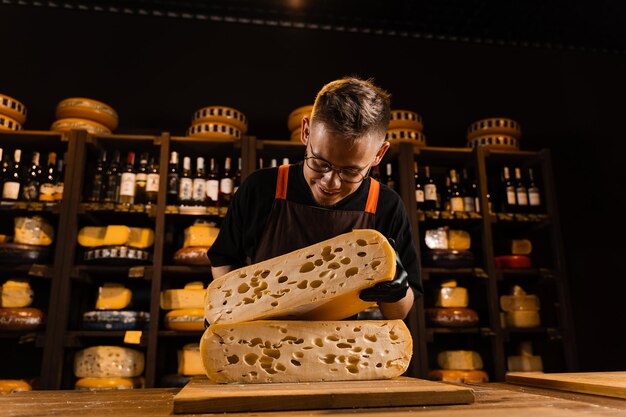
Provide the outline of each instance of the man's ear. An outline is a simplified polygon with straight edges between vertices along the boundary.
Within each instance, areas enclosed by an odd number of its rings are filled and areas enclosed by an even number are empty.
[[[390,147],[390,143],[388,141],[384,141],[382,145],[378,151],[374,162],[371,166],[375,166],[379,165],[385,154],[389,148]]]
[[[306,146],[308,143],[308,138],[309,140],[311,125],[310,120],[307,116],[302,118],[301,127],[301,139],[302,143]]]

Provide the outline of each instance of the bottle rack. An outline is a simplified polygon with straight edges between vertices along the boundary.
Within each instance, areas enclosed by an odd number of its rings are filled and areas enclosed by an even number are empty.
[[[294,164],[304,157],[304,144],[284,141],[260,140],[250,136],[237,141],[174,137],[166,133],[156,136],[122,135],[93,136],[83,131],[73,131],[65,135],[48,132],[23,131],[18,133],[0,132],[0,146],[56,146],[67,151],[64,198],[57,208],[50,209],[50,215],[56,216],[54,260],[50,265],[23,265],[0,269],[0,279],[19,275],[36,277],[47,285],[47,291],[36,292],[36,299],[45,299],[47,317],[45,329],[30,335],[0,335],[13,346],[20,342],[31,343],[35,350],[14,358],[15,367],[29,354],[29,375],[40,376],[37,387],[51,389],[72,389],[75,381],[72,368],[74,352],[85,347],[106,344],[125,346],[144,351],[146,355],[145,387],[161,386],[161,378],[176,370],[176,351],[185,344],[198,341],[201,333],[174,331],[163,329],[163,313],[158,305],[162,289],[179,288],[192,281],[210,282],[210,268],[173,265],[172,253],[180,247],[183,229],[200,217],[220,224],[223,214],[186,215],[177,213],[166,202],[166,173],[170,152],[177,151],[185,155],[242,158],[242,180],[258,167],[258,158],[276,158],[280,163],[285,156]],[[409,141],[395,140],[382,163],[393,163],[397,190],[405,204],[418,249],[422,245],[424,229],[445,224],[470,231],[476,263],[475,267],[456,270],[420,266],[427,296],[418,298],[406,321],[414,337],[414,357],[408,375],[425,378],[438,352],[445,349],[478,350],[492,381],[503,381],[506,370],[506,354],[512,354],[516,342],[527,339],[534,340],[537,353],[543,356],[545,371],[569,371],[577,369],[565,270],[549,152],[503,152],[457,148],[419,148]],[[534,216],[493,215],[465,216],[439,212],[418,212],[415,205],[413,161],[443,168],[447,166],[467,167],[477,177],[481,213],[486,213],[490,170],[508,161],[540,168],[547,211]],[[92,163],[95,152],[101,148],[147,151],[159,158],[160,175],[159,196],[155,205],[124,210],[87,204],[83,200],[87,165]],[[92,266],[82,262],[76,237],[80,228],[86,225],[104,225],[112,223],[154,227],[155,239],[150,264],[136,266]],[[80,315],[93,307],[97,286],[105,281],[122,282],[135,290],[149,292],[149,302],[142,306],[150,315],[150,324],[135,344],[124,344],[124,331],[88,331],[80,329]],[[455,278],[470,291],[470,306],[480,313],[480,326],[464,329],[426,328],[423,311],[431,301],[429,293],[443,278]],[[494,239],[507,233],[546,237],[548,253],[545,262],[530,270],[497,270],[494,263]],[[500,324],[499,298],[514,282],[529,286],[529,293],[537,292],[546,311],[542,310],[542,327],[531,329],[505,329]],[[24,208],[2,207],[0,212],[14,215]],[[17,368],[1,373],[0,377],[25,377],[16,374]]]

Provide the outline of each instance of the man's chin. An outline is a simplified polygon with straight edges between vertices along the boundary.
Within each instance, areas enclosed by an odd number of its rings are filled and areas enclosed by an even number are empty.
[[[339,194],[331,196],[324,194],[321,191],[317,190],[313,193],[313,195],[317,203],[318,204],[323,207],[329,207],[334,205],[338,203],[341,199],[340,195]]]

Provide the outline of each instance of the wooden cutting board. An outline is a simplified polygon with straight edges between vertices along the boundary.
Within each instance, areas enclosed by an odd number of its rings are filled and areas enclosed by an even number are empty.
[[[218,384],[210,382],[206,377],[199,377],[191,380],[174,398],[174,413],[238,412],[243,411],[273,411],[319,409],[354,408],[454,404],[467,404],[475,401],[472,389],[447,384],[405,377],[389,380],[328,382],[256,384]]]
[[[580,373],[528,373],[520,372],[506,374],[506,382],[521,385],[575,392],[589,394],[626,399],[626,372],[602,372]]]

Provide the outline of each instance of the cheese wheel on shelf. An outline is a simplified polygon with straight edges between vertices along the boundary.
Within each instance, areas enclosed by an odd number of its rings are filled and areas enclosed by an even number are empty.
[[[183,289],[169,289],[161,291],[160,302],[160,307],[164,310],[191,309],[204,309],[206,290],[203,283],[199,281],[195,281],[185,285]]]
[[[102,311],[91,311],[83,313],[82,327],[87,330],[142,330],[148,327],[150,316],[148,312],[106,310]]]
[[[449,382],[454,383],[481,383],[490,381],[486,372],[479,370],[431,370],[428,375],[428,379],[435,381]]]
[[[27,110],[25,106],[19,101],[9,96],[0,93],[0,115],[5,115],[9,117],[21,125],[21,124],[25,123],[27,115]],[[11,129],[14,130],[19,130],[17,129]]]
[[[120,310],[126,308],[131,302],[133,292],[119,283],[104,283],[98,290],[98,295],[95,306],[96,310]]]
[[[200,353],[200,348],[198,343],[184,345],[183,349],[178,351],[178,374],[186,376],[204,375],[206,374]]]
[[[64,99],[57,104],[56,113],[57,119],[66,119],[68,118],[83,119],[94,121],[104,126],[108,129],[113,130],[118,127],[118,114],[112,107],[102,102],[87,98],[76,97]]]
[[[31,305],[34,297],[34,293],[28,281],[29,280],[17,279],[10,279],[5,282],[0,289],[0,307],[7,308],[23,308]]]
[[[308,105],[299,107],[294,110],[289,114],[288,119],[288,128],[291,133],[296,129],[301,128],[302,118],[307,117],[310,119],[312,111],[314,106],[312,105]]]
[[[192,124],[195,124],[205,122],[214,122],[226,124],[233,126],[238,129],[244,134],[247,132],[248,126],[247,117],[240,111],[230,107],[222,106],[208,106],[194,112]]]
[[[197,221],[196,223],[184,230],[184,237],[183,248],[192,247],[210,247],[216,240],[220,230],[215,224],[201,221]]]
[[[219,140],[223,139],[236,140],[241,139],[242,133],[239,129],[229,124],[213,122],[199,122],[201,123],[196,123],[191,126],[188,131],[188,136],[193,137],[200,137]]]
[[[51,245],[54,240],[54,228],[49,224],[47,220],[40,216],[34,216],[32,217],[16,217],[14,220],[14,234],[13,241],[17,244],[47,246]]]
[[[22,127],[20,123],[19,123],[14,119],[6,115],[4,115],[0,114],[0,131],[17,131],[22,130]]]
[[[385,237],[377,231],[369,229],[359,229],[278,257],[232,271],[212,281],[208,288],[205,305],[205,317],[210,324],[239,322],[272,318],[296,318],[304,320],[340,320],[351,316],[371,307],[374,303],[362,301],[358,296],[361,290],[371,287],[380,282],[392,280],[395,276],[396,266],[395,252]]]
[[[44,318],[44,314],[41,310],[34,308],[0,308],[0,331],[20,331],[35,330],[42,326]]]
[[[290,141],[295,142],[301,142],[302,129],[300,127],[292,132],[290,137]]]
[[[494,261],[496,268],[507,269],[523,269],[532,268],[532,261],[530,257],[526,255],[504,255],[494,257]]]
[[[389,129],[404,129],[416,131],[421,132],[423,129],[423,122],[421,116],[415,112],[407,110],[391,110],[391,116],[389,124]]]
[[[477,137],[488,135],[502,135],[512,137],[516,139],[521,139],[521,126],[514,120],[507,118],[498,118],[488,118],[479,120],[473,123],[468,127],[467,136],[468,140],[471,140]]]
[[[85,119],[73,118],[67,118],[63,119],[60,119],[54,122],[51,127],[51,130],[61,132],[66,132],[72,130],[84,130],[91,134],[98,135],[107,135],[111,134],[111,130],[105,126],[97,122]]]
[[[402,320],[360,321],[261,321],[212,325],[206,330],[201,339],[200,350],[206,374],[212,381],[220,383],[257,383],[335,381],[389,379],[400,376],[407,370],[412,353],[412,339],[408,329]]]
[[[194,309],[179,309],[173,310],[167,313],[164,318],[164,325],[168,330],[185,331],[202,331],[205,329],[204,324],[204,310],[201,308],[196,308]]]
[[[119,378],[126,378],[139,376],[143,373],[145,364],[144,353],[133,349],[115,346],[95,346],[76,352],[74,360],[74,373],[77,378],[108,378],[112,377]]]
[[[147,228],[137,228],[120,225],[111,225],[104,227],[95,227],[89,226],[81,228],[78,235],[78,243],[84,247],[97,247],[106,246],[127,245],[134,248],[144,249],[152,246],[154,242],[154,230]]]
[[[519,148],[519,140],[513,137],[505,135],[485,135],[483,136],[479,136],[469,140],[468,141],[466,146],[472,148],[483,147],[491,149],[516,150],[520,149]]]
[[[425,317],[427,325],[438,327],[471,327],[478,326],[479,322],[479,316],[475,310],[467,308],[425,308]]]
[[[522,311],[509,311],[505,313],[506,327],[515,328],[528,328],[539,327],[541,323],[539,311],[526,310],[528,311],[520,310]]]
[[[442,286],[438,292],[436,303],[436,307],[458,307],[463,308],[468,306],[469,302],[468,292],[466,288],[458,287],[455,280],[443,282]]]
[[[210,248],[210,246],[195,246],[193,247],[188,247],[179,249],[174,255],[173,258],[175,263],[180,265],[203,266],[210,266],[211,264],[210,260],[208,257],[208,251]]]
[[[32,389],[31,385],[27,382],[23,380],[0,379],[0,394],[9,394],[14,392],[31,391]]]
[[[391,129],[387,131],[386,140],[396,140],[403,139],[412,140],[416,141],[416,145],[421,146],[426,146],[426,138],[424,134],[420,132],[415,130],[401,129]]]
[[[143,388],[144,386],[144,377],[124,378],[116,378],[112,377],[108,378],[98,378],[88,377],[79,379],[75,384],[75,390],[82,390],[96,391],[107,390],[117,390]]]
[[[444,351],[439,353],[437,357],[437,363],[442,369],[451,370],[475,370],[484,368],[481,356],[476,351],[453,350],[449,351]]]

